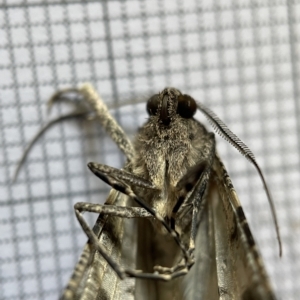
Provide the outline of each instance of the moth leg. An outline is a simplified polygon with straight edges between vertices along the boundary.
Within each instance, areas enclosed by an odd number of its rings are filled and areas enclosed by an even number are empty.
[[[106,105],[101,98],[90,84],[86,83],[80,89],[80,91],[84,96],[86,100],[92,107],[96,114],[98,119],[102,126],[106,131],[119,148],[125,155],[129,161],[133,159],[135,152],[131,142],[123,130],[109,112]]]
[[[68,100],[67,94],[75,94],[81,96],[83,102],[88,105],[88,106],[95,115],[95,119],[100,122],[101,125],[108,134],[117,145],[121,151],[125,154],[128,160],[132,160],[134,153],[134,149],[129,139],[123,130],[114,118],[110,113],[106,105],[102,99],[98,94],[91,84],[87,83],[78,88],[74,88],[66,89],[59,91],[52,96],[49,102],[49,108],[56,102],[60,100]]]
[[[51,127],[56,124],[61,122],[61,121],[79,118],[87,120],[93,120],[97,119],[108,134],[116,143],[119,148],[124,152],[128,160],[132,159],[134,155],[134,150],[129,139],[116,121],[109,112],[106,105],[101,98],[90,84],[86,83],[79,88],[71,88],[60,90],[53,94],[47,102],[48,110],[48,114],[54,103],[61,102],[61,101],[74,103],[74,99],[78,100],[74,112],[60,116],[50,121],[41,128],[26,147],[18,164],[11,182],[15,182],[22,167],[31,149],[41,136]]]
[[[76,216],[83,230],[86,234],[90,242],[93,246],[95,250],[99,252],[111,267],[117,274],[122,280],[126,277],[133,277],[147,279],[159,280],[168,281],[180,276],[186,275],[189,269],[186,263],[182,258],[182,264],[178,267],[174,267],[170,272],[169,268],[157,268],[155,273],[144,273],[140,270],[124,269],[112,259],[106,252],[106,251],[99,241],[97,237],[93,231],[86,222],[83,217],[82,212],[91,212],[100,214],[101,213],[108,215],[125,218],[153,218],[153,215],[145,209],[140,207],[127,207],[123,206],[107,205],[95,204],[83,202],[78,202],[80,203],[76,203],[74,207]],[[158,271],[162,272],[159,274],[157,272]],[[165,272],[166,274],[160,274]]]
[[[186,267],[182,269],[181,270],[172,272],[167,272],[171,274],[167,274],[149,273],[142,273],[141,271],[137,270],[125,270],[125,272],[128,277],[132,277],[136,278],[145,279],[156,280],[169,281],[178,277],[179,277],[183,276],[187,274],[190,268],[191,267]]]
[[[89,119],[91,115],[90,114],[89,112],[81,111],[75,111],[75,112],[68,114],[63,115],[50,121],[41,128],[32,139],[26,147],[19,161],[16,169],[12,178],[12,183],[14,183],[15,182],[22,167],[30,151],[34,145],[43,134],[51,127],[56,124],[66,120],[75,119],[79,119],[77,118],[84,119]]]
[[[100,214],[101,213],[108,215],[125,218],[153,218],[153,216],[143,208],[137,207],[126,207],[111,205],[105,205],[97,204],[82,202],[77,202],[74,207],[76,216],[83,230],[86,234],[90,242],[94,247],[104,258],[121,279],[125,279],[126,274],[122,267],[121,267],[107,254],[105,249],[99,242],[97,237],[93,231],[89,226],[83,217],[82,212],[91,212]]]
[[[127,218],[148,218],[153,219],[153,215],[146,210],[146,209],[139,207],[129,207],[123,206],[109,205],[105,205],[83,202],[79,202],[74,205],[74,207],[75,211],[80,212],[78,213],[85,212],[102,213],[106,215],[110,215],[118,217]]]
[[[152,185],[150,187],[148,186],[150,183],[143,179],[128,172],[121,170],[116,169],[103,165],[95,163],[89,163],[88,166],[93,173],[98,177],[108,184],[113,188],[130,197],[145,209],[159,221],[160,221],[169,233],[174,239],[177,244],[180,248],[182,252],[187,265],[191,265],[191,258],[188,252],[185,248],[180,239],[176,231],[172,229],[168,223],[152,208],[134,193],[131,187],[132,185],[146,188],[150,188],[155,189]]]
[[[185,259],[181,259],[175,266],[171,267],[154,266],[154,271],[156,271],[160,273],[169,274],[171,274],[177,272],[186,268],[186,264],[184,260]]]
[[[205,143],[204,151],[203,152],[205,155],[198,164],[190,168],[187,172],[177,184],[177,188],[180,196],[176,204],[173,209],[173,223],[175,228],[175,221],[177,218],[181,219],[183,215],[192,209],[191,232],[189,246],[189,250],[191,254],[194,249],[196,233],[199,222],[198,218],[200,209],[200,212],[203,208],[203,200],[205,193],[207,189],[207,185],[215,158],[216,154],[215,143],[215,138],[213,133],[210,133],[206,142]]]

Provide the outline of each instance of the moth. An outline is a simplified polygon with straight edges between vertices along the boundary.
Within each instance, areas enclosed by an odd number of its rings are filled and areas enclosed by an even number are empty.
[[[167,88],[149,98],[147,104],[148,120],[138,131],[133,144],[113,117],[100,97],[90,84],[84,84],[81,88],[63,90],[54,94],[50,101],[51,104],[61,100],[70,100],[70,94],[74,94],[89,107],[71,114],[57,118],[42,129],[26,150],[21,161],[21,165],[32,145],[43,132],[52,125],[62,120],[75,117],[96,118],[127,158],[123,169],[117,169],[94,162],[88,164],[89,169],[98,177],[112,187],[105,204],[79,203],[75,204],[75,214],[88,239],[81,256],[65,289],[62,293],[61,299],[246,299],[276,299],[265,270],[263,263],[231,180],[216,150],[215,136],[193,117],[198,108],[206,116],[218,133],[228,141],[254,164],[262,180],[272,211],[281,255],[281,244],[275,211],[270,193],[262,173],[250,149],[210,110],[187,95],[174,88]],[[89,227],[83,216],[83,212],[90,212],[100,214],[93,228]]]

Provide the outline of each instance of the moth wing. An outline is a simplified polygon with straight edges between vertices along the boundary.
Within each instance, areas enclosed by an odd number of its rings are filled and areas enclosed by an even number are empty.
[[[115,272],[103,257],[96,251],[93,248],[89,242],[87,242],[67,286],[64,291],[61,299],[67,300],[72,299],[91,300],[97,299],[101,300],[116,299],[134,299],[135,279],[131,278],[120,279]],[[130,220],[118,217],[107,216],[100,214],[94,226],[93,230],[98,237],[100,243],[105,249],[107,253],[115,262],[124,267],[135,269],[136,249],[136,239],[134,220]],[[112,189],[106,203],[113,204],[120,206],[127,206],[131,200],[123,194]]]
[[[222,299],[231,300],[235,299],[262,300],[276,299],[271,288],[261,257],[257,249],[253,238],[237,196],[230,179],[224,166],[217,156],[213,168],[211,175],[207,192],[203,203],[204,207],[199,214],[199,223],[195,244],[195,263],[184,279],[184,289],[185,299]]]
[[[182,256],[182,253],[172,237],[167,234],[161,234],[157,233],[157,230],[149,220],[140,218],[138,221],[138,229],[137,256],[136,260],[137,264],[137,269],[150,273],[154,273],[154,266],[172,267],[176,265]],[[135,294],[135,299],[151,300],[156,299],[165,300],[163,299],[182,300],[182,294],[181,287],[183,276],[167,281],[148,279],[140,279],[136,281]]]

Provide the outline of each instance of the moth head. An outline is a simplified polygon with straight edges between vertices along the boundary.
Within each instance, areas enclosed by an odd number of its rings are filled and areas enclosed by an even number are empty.
[[[191,96],[183,94],[178,90],[173,88],[166,88],[160,93],[154,95],[148,99],[147,104],[147,111],[150,116],[158,116],[159,120],[165,125],[168,126],[173,118],[177,115],[183,118],[188,119],[193,117],[196,112],[197,108],[196,102]]]

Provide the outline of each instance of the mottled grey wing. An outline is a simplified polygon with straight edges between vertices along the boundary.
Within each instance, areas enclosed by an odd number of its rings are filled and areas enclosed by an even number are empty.
[[[241,207],[236,193],[225,168],[217,156],[216,157],[207,193],[204,200],[204,209],[200,211],[199,220],[199,224],[195,244],[195,263],[188,274],[184,277],[184,291],[185,299],[191,299],[195,300],[206,299],[231,299],[266,300],[275,298],[265,271],[261,257],[258,251]]]
[[[88,241],[71,277],[67,286],[63,292],[61,299],[67,300],[74,299],[88,300],[103,299],[134,299],[135,278],[120,279],[102,256],[96,250],[95,252]],[[106,250],[108,254],[116,262],[122,266],[135,269],[136,249],[136,238],[134,220],[129,220],[118,217],[105,216],[100,214],[93,229],[95,233],[98,237],[101,244]],[[122,206],[128,206],[130,201],[128,197],[121,193],[112,189],[106,203]]]

